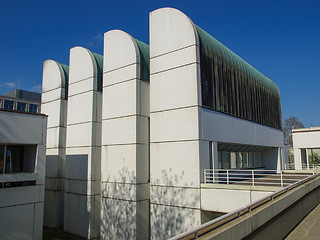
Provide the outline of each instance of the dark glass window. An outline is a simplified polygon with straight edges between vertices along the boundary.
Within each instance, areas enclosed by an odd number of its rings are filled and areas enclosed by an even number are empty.
[[[218,111],[237,117],[269,126],[275,128],[281,129],[281,107],[279,90],[273,81],[259,72],[211,36],[200,28],[196,26],[200,41],[200,61],[201,83],[201,88],[202,106],[213,110]]]
[[[26,103],[18,102],[17,105],[17,111],[26,111]]]
[[[14,108],[14,101],[6,100],[4,102],[4,109],[6,109],[13,110]]]
[[[0,174],[4,173],[4,159],[5,155],[4,154],[5,150],[5,146],[4,145],[0,145]]]
[[[29,104],[29,112],[36,113],[38,112],[38,105],[33,104]]]

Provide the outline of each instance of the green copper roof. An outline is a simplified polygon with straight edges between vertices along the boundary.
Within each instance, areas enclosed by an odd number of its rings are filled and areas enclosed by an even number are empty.
[[[279,90],[275,83],[269,78],[264,75],[257,70],[240,57],[233,52],[197,25],[195,25],[203,48],[206,49],[206,53],[213,59],[215,54],[217,58],[223,58],[227,61],[229,66],[240,68],[240,71],[246,72],[246,74],[250,75],[272,90],[274,94],[279,95]]]
[[[240,118],[269,126],[274,128],[281,129],[281,114],[280,93],[278,88],[273,81],[258,71],[206,32],[199,27],[195,25],[199,38],[200,69],[201,81],[201,92],[202,106],[207,108]]]
[[[136,39],[134,39],[139,49],[140,57],[140,76],[141,80],[148,82],[149,82],[149,67],[150,69],[149,60],[149,46],[146,44]]]
[[[91,52],[93,55],[95,59],[97,66],[97,70],[98,86],[98,90],[101,91],[102,91],[102,86],[103,70],[103,56],[100,55],[96,53]]]
[[[65,79],[65,97],[67,100],[68,93],[69,73],[69,66],[62,64],[60,64],[63,70]]]

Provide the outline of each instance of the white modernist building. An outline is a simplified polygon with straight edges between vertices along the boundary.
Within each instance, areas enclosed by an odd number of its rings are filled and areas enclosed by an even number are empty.
[[[0,111],[0,224],[0,239],[7,240],[16,240],[14,239],[29,240],[31,239],[38,240],[42,239],[43,218],[45,178],[45,161],[47,116],[37,113],[19,112],[12,110],[1,110]]]
[[[294,157],[295,169],[310,169],[317,165],[317,167],[320,163],[320,127],[313,127],[309,128],[297,129],[292,129],[293,147],[294,153]]]
[[[118,29],[105,33],[103,58],[81,47],[71,48],[69,70],[53,61],[45,61],[43,87],[45,94],[43,112],[49,115],[48,146],[48,158],[55,167],[47,171],[47,178],[52,184],[46,188],[45,225],[55,227],[62,227],[66,231],[86,238],[117,239],[164,239],[198,226],[209,219],[208,212],[218,211],[227,212],[256,199],[267,193],[258,193],[254,195],[248,190],[233,204],[234,195],[222,191],[218,193],[203,187],[203,170],[208,169],[267,169],[280,170],[283,162],[284,149],[281,125],[280,93],[274,82],[259,72],[195,24],[183,12],[170,8],[163,8],[150,13],[150,47]],[[217,200],[219,194],[227,199],[223,208]]]

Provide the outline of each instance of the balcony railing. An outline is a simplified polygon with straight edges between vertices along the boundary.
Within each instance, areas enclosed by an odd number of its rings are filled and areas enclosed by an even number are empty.
[[[203,175],[204,173],[204,183],[227,184],[255,185],[272,186],[276,186],[283,187],[287,186],[304,178],[309,176],[315,173],[297,174],[284,174],[282,171],[278,172],[276,170],[238,169],[205,169]]]

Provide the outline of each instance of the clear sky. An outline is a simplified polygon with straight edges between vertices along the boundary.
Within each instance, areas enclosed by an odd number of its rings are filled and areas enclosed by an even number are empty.
[[[206,31],[265,75],[271,78],[279,87],[281,94],[283,120],[291,116],[297,116],[308,128],[311,123],[315,126],[320,126],[320,30],[320,0],[314,0],[219,0],[142,0],[118,0],[90,1],[72,0],[38,1],[12,0],[0,2],[0,95],[16,88],[28,90],[41,91],[42,71],[42,65],[45,60],[52,59],[69,66],[69,49],[76,46],[82,46],[102,55],[103,49],[103,33],[113,29],[120,29],[126,31],[134,37],[144,42],[149,43],[149,12],[162,7],[173,7],[182,11],[190,17],[192,21]]]

